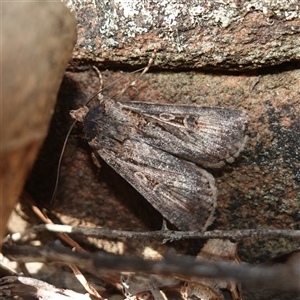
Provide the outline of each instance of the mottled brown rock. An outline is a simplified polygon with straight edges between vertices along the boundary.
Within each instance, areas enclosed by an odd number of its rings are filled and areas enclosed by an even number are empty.
[[[299,213],[300,209],[299,140],[299,105],[300,79],[298,70],[281,69],[269,73],[258,71],[250,76],[240,75],[230,75],[224,76],[194,72],[182,73],[161,73],[147,74],[139,81],[136,89],[131,89],[118,100],[131,100],[161,103],[194,103],[200,105],[216,105],[246,109],[249,115],[248,130],[249,139],[244,150],[234,163],[217,170],[210,170],[215,177],[218,191],[218,204],[214,222],[210,229],[250,229],[256,228],[295,229],[299,228],[300,218]],[[91,157],[91,150],[84,139],[79,137],[83,130],[79,127],[73,134],[68,143],[64,158],[57,198],[52,209],[62,222],[74,225],[102,226],[113,229],[132,230],[160,229],[161,219],[159,213],[152,208],[146,200],[115,172],[102,161],[100,171],[96,168]],[[67,100],[70,109],[78,107],[85,101],[84,91],[87,99],[96,91],[99,81],[93,69],[78,73],[68,72],[64,82],[73,82],[68,98],[64,97],[61,105],[65,105]],[[254,260],[263,260],[278,253],[294,249],[298,243],[285,240],[253,240],[247,239],[244,247],[239,247],[243,259]],[[106,95],[113,97],[137,76],[130,75],[104,91]],[[102,72],[105,87],[122,75],[118,72]],[[126,247],[138,253],[141,248],[133,246],[136,241],[128,241]],[[42,199],[51,199],[51,186],[47,188],[48,196],[42,196],[37,192],[35,180],[35,192]],[[54,152],[48,150],[48,161],[55,162],[49,154]],[[117,252],[125,251],[123,244]],[[37,176],[41,182],[42,173]],[[44,181],[49,182],[46,177]]]
[[[15,204],[21,192],[28,172],[31,168],[39,148],[47,134],[57,94],[65,68],[70,58],[76,37],[76,26],[75,19],[64,5],[60,3],[34,2],[2,2],[2,21],[1,86],[2,105],[1,117],[1,205],[1,217],[0,240],[5,233],[5,226],[11,210]]]
[[[213,70],[251,70],[267,66],[278,65],[284,62],[299,61],[300,33],[300,9],[298,1],[281,0],[277,1],[259,1],[255,0],[247,1],[181,1],[91,1],[65,1],[78,20],[78,40],[74,53],[74,58],[78,60],[92,60],[107,66],[116,66],[123,64],[134,66],[139,66],[147,61],[150,53],[155,49],[157,50],[157,63],[160,68],[175,69],[199,68]]]

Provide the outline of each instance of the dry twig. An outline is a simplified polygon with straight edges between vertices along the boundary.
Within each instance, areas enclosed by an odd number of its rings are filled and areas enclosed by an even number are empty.
[[[92,253],[94,254],[74,252],[67,248],[55,245],[50,247],[12,246],[4,245],[3,250],[3,254],[12,260],[30,262],[36,261],[49,263],[50,262],[73,264],[81,268],[93,269],[100,274],[107,273],[116,271],[121,272],[141,272],[149,274],[157,274],[161,276],[175,276],[187,280],[193,276],[199,277],[216,278],[224,278],[237,280],[247,287],[266,288],[289,291],[295,291],[300,292],[300,288],[299,284],[300,278],[300,251],[295,252],[293,257],[289,263],[281,264],[278,263],[271,266],[254,266],[247,264],[235,264],[224,261],[212,262],[197,260],[193,257],[187,256],[182,256],[168,255],[161,261],[146,260],[136,257],[128,257],[102,253]]]

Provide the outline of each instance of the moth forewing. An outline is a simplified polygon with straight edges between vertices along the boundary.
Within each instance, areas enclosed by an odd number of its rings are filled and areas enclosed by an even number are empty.
[[[91,147],[113,168],[144,196],[165,218],[181,230],[205,230],[212,221],[216,202],[216,189],[213,176],[194,163],[204,166],[217,167],[223,164],[225,160],[231,160],[243,149],[245,141],[245,130],[247,119],[245,112],[233,109],[214,107],[164,105],[133,102],[122,103],[108,98],[103,98],[95,107],[88,111],[73,112],[74,119],[83,120],[85,135]]]
[[[121,144],[115,143],[112,151],[111,144],[106,147],[99,147],[101,135],[93,138],[89,143],[106,162],[146,198],[164,217],[178,228],[182,230],[204,230],[210,224],[213,219],[213,215],[216,204],[216,189],[213,176],[204,170],[193,164],[177,158],[170,154],[140,141],[128,139]],[[109,139],[104,143],[111,143]]]
[[[248,117],[245,111],[230,108],[184,105],[162,105],[146,103],[130,102],[122,103],[123,110],[129,114],[139,116],[140,120],[142,117],[146,122],[140,122],[138,126],[137,136],[142,136],[146,142],[172,154],[205,167],[217,168],[223,165],[225,161],[232,162],[239,154],[243,149],[247,139],[245,132]]]

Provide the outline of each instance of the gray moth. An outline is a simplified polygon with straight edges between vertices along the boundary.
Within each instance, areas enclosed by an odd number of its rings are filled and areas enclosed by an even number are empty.
[[[161,213],[164,218],[181,230],[187,230],[204,231],[212,222],[217,199],[217,191],[214,178],[210,173],[200,167],[219,168],[226,162],[232,162],[243,149],[247,138],[245,134],[247,119],[247,115],[245,111],[229,108],[189,105],[175,105],[155,104],[139,102],[119,102],[104,96],[98,103],[91,108],[85,106],[75,111],[71,111],[71,116],[78,121],[82,122],[86,138],[90,146],[97,152],[100,157],[126,180],[149,201],[151,205]]]

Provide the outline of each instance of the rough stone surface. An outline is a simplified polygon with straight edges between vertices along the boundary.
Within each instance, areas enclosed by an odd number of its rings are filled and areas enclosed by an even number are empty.
[[[107,66],[117,66],[121,64],[135,66],[144,65],[153,49],[157,49],[157,61],[160,68],[175,69],[189,69],[194,68],[232,70],[243,70],[280,64],[284,62],[299,60],[300,34],[300,9],[299,2],[286,0],[274,1],[259,1],[255,0],[247,1],[201,1],[197,0],[189,1],[141,1],[137,0],[125,1],[99,1],[91,0],[87,1],[65,0],[66,3],[78,20],[78,40],[74,53],[74,58],[80,60],[92,60]]]
[[[299,228],[300,188],[299,159],[299,96],[300,79],[298,70],[281,69],[271,74],[259,72],[250,76],[240,75],[231,75],[223,76],[196,72],[180,73],[148,73],[139,81],[136,89],[129,89],[121,99],[162,103],[193,103],[201,105],[216,105],[246,109],[249,114],[248,142],[244,151],[236,161],[218,170],[211,170],[215,177],[218,190],[218,206],[215,221],[210,229],[257,228],[270,228],[295,229]],[[161,225],[159,214],[124,180],[103,162],[99,171],[95,166],[91,158],[91,150],[83,138],[78,137],[81,133],[80,126],[69,141],[64,157],[58,196],[53,208],[63,221],[75,225],[92,224],[115,229],[132,230],[159,229]],[[94,71],[88,69],[84,72],[68,72],[64,82],[72,82],[72,92],[62,99],[69,104],[69,110],[78,107],[96,91],[99,82]],[[293,249],[297,244],[285,240],[273,241],[268,240],[259,242],[247,240],[244,248],[240,248],[244,258],[254,261],[263,260],[280,252]],[[113,97],[137,76],[132,74],[107,89],[103,92]],[[102,75],[105,86],[123,75],[118,72],[103,71]],[[50,180],[43,181],[46,186],[41,190],[50,192],[41,199],[50,199],[53,186],[49,185]],[[56,161],[48,157],[41,162],[43,168]],[[33,192],[38,194],[35,184]],[[54,151],[49,148],[48,154]],[[78,89],[76,93],[74,86]]]

